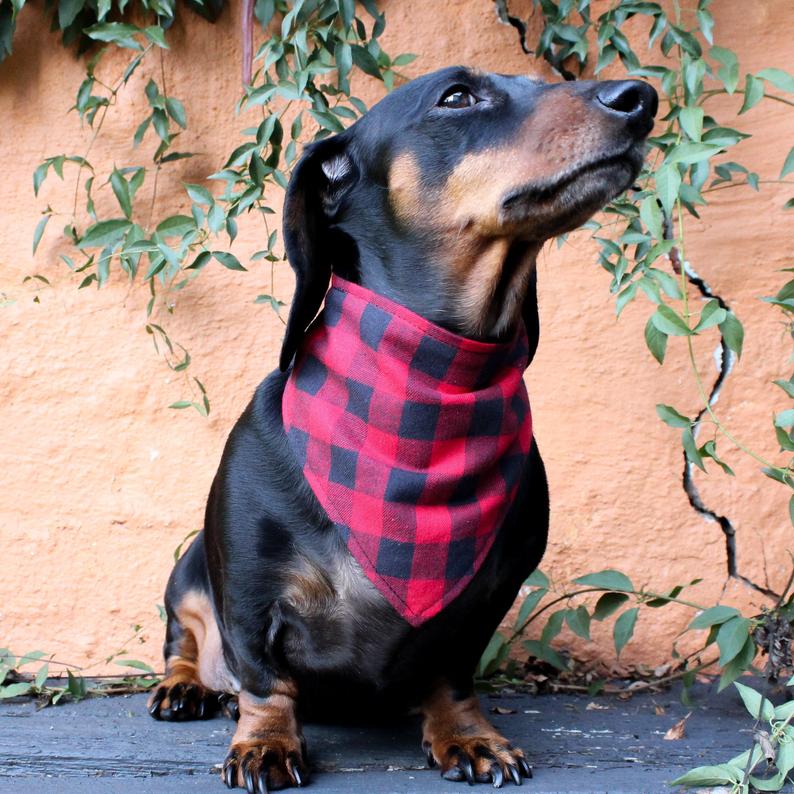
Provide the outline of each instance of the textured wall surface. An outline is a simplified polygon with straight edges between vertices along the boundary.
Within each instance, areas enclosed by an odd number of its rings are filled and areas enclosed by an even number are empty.
[[[38,8],[24,9],[13,57],[0,66],[0,154],[3,166],[0,238],[0,291],[15,302],[0,307],[0,644],[22,652],[38,647],[96,672],[141,624],[143,642],[128,653],[158,664],[163,628],[156,613],[177,544],[201,524],[204,501],[227,434],[260,380],[274,367],[283,327],[268,308],[252,303],[256,293],[269,291],[270,269],[254,262],[248,275],[209,266],[191,288],[179,294],[169,330],[193,354],[192,372],[205,382],[213,405],[209,419],[165,406],[189,395],[187,384],[163,365],[144,330],[147,290],[116,277],[102,291],[76,289],[78,281],[57,258],[65,249],[56,232],[72,208],[76,174],[67,167],[64,183],[51,175],[37,200],[32,194],[31,172],[44,157],[58,153],[85,154],[91,135],[68,110],[83,73],[82,63],[60,46]],[[641,300],[616,321],[606,275],[595,263],[595,246],[581,233],[560,250],[549,245],[538,260],[542,327],[540,350],[527,376],[538,440],[547,464],[552,496],[551,540],[543,568],[558,581],[611,566],[658,590],[702,576],[692,600],[762,605],[764,598],[726,576],[725,543],[720,528],[692,512],[681,486],[681,454],[677,434],[655,419],[654,404],[665,401],[692,415],[699,404],[681,340],[671,340],[667,364],[661,370],[646,351],[642,332],[650,307]],[[744,188],[717,192],[701,223],[687,225],[688,257],[697,271],[733,306],[746,325],[745,355],[728,380],[719,403],[720,414],[741,439],[766,456],[777,454],[769,418],[786,400],[769,382],[788,375],[790,345],[777,312],[757,299],[777,290],[789,266],[794,214],[780,211],[788,187],[770,184],[758,195]],[[163,65],[170,92],[185,101],[190,124],[179,147],[204,154],[169,166],[172,176],[161,178],[155,210],[168,215],[179,209],[178,179],[195,182],[218,168],[251,120],[233,113],[239,90],[238,4],[214,26],[183,13]],[[384,45],[391,53],[410,51],[421,56],[407,69],[414,75],[452,62],[505,72],[549,75],[547,67],[521,52],[515,30],[498,22],[490,0],[389,0]],[[758,473],[756,464],[721,444],[738,477],[696,475],[704,500],[735,521],[740,571],[757,581],[781,588],[790,566],[787,550],[793,546],[784,492]],[[718,39],[739,51],[744,72],[768,66],[790,67],[792,24],[787,0],[752,3],[729,0],[716,5]],[[794,137],[794,112],[783,104],[766,103],[739,121],[753,135],[736,156],[773,180]],[[91,153],[102,164],[147,162],[151,139],[138,152],[131,149],[133,131],[144,114],[143,87],[155,60],[131,79]],[[668,658],[671,642],[692,616],[685,608],[645,612],[624,658],[653,664]],[[266,238],[260,222],[252,218],[242,223],[234,251],[244,263]],[[48,203],[65,216],[53,220],[34,260],[30,244],[39,213]],[[608,630],[599,625],[594,643],[578,652],[608,659]],[[36,303],[25,275],[44,273],[53,284]],[[713,378],[712,336],[698,346],[703,375]],[[286,265],[276,270],[276,293],[288,301],[293,281]],[[124,67],[124,57],[114,53],[103,60],[102,73],[112,80]],[[370,103],[379,97],[382,86],[363,79],[356,88]],[[737,111],[740,100],[711,100],[723,114]],[[114,202],[106,187],[97,201]]]

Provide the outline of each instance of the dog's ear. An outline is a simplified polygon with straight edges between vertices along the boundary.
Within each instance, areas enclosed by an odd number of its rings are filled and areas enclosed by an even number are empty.
[[[358,178],[358,172],[346,150],[345,137],[341,135],[309,145],[294,170],[285,197],[282,229],[287,257],[296,277],[295,290],[287,323],[279,364],[282,372],[288,368],[306,329],[317,314],[329,285],[332,266],[327,244],[329,229],[345,197]]]

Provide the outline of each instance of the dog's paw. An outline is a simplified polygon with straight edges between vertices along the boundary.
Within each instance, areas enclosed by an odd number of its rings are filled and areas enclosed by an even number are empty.
[[[475,783],[491,783],[495,788],[499,788],[507,781],[511,781],[516,785],[522,785],[522,778],[532,778],[532,770],[522,751],[514,747],[504,738],[495,733],[494,735],[472,736],[451,736],[431,742],[427,740],[423,741],[422,746],[427,755],[427,762],[430,767],[438,766],[444,779],[455,781],[466,781],[471,785]]]
[[[150,715],[156,719],[170,721],[182,721],[207,719],[215,715],[220,707],[218,694],[205,688],[201,684],[166,678],[154,691],[149,699],[147,707]]]
[[[309,776],[306,761],[305,743],[302,737],[272,735],[260,740],[252,740],[233,744],[224,762],[221,773],[222,778],[227,787],[232,788],[238,786],[245,789],[249,794],[266,794],[271,791],[292,786],[304,786],[308,781]]]

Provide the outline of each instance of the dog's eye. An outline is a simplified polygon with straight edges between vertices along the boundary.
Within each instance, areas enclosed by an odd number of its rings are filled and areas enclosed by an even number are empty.
[[[444,93],[437,106],[441,107],[455,109],[460,109],[474,106],[479,100],[466,88],[462,86],[455,86]]]

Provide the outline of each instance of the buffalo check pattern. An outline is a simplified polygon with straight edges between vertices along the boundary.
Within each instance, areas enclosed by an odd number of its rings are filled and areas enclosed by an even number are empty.
[[[531,417],[523,373],[529,360],[524,329],[509,343],[486,343],[458,336],[378,294],[334,276],[323,310],[307,332],[284,391],[282,409],[289,443],[314,493],[370,580],[409,623],[417,626],[439,612],[465,588],[486,556],[516,492],[532,438]]]

